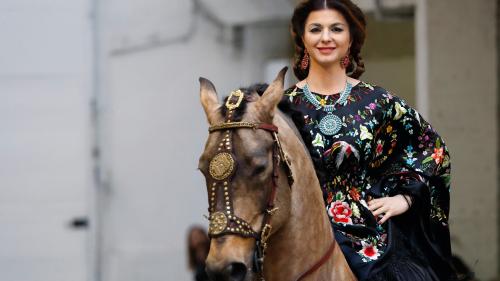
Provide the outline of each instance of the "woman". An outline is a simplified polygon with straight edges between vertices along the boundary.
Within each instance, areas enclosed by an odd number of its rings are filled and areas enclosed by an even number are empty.
[[[300,113],[301,119],[298,126],[312,157],[323,191],[327,212],[332,223],[335,235],[351,268],[360,280],[455,280],[456,276],[449,262],[451,254],[448,224],[450,166],[448,150],[441,138],[425,120],[402,100],[380,87],[358,80],[365,68],[360,52],[365,36],[365,19],[361,10],[349,0],[310,0],[301,3],[296,7],[292,20],[292,34],[296,49],[295,74],[300,81],[285,92],[285,98],[291,102],[292,108]]]

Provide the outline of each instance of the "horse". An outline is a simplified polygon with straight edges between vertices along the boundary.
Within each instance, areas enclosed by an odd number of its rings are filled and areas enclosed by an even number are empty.
[[[256,280],[279,281],[318,280],[356,280],[332,232],[332,228],[326,213],[321,191],[311,158],[292,120],[277,108],[284,92],[284,78],[287,68],[283,68],[261,96],[256,93],[245,94],[240,90],[232,92],[223,106],[219,103],[214,85],[209,80],[200,77],[200,100],[210,127],[204,150],[200,157],[198,167],[205,177],[208,191],[210,248],[206,263],[206,270],[212,281],[245,281]]]

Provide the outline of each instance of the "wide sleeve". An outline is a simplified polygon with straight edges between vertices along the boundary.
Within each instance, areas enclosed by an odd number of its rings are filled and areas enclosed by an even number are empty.
[[[412,207],[404,215],[390,219],[391,223],[399,224],[399,228],[423,247],[426,256],[446,267],[451,256],[450,237],[448,223],[450,191],[450,158],[448,149],[443,140],[427,121],[426,122],[416,110],[408,106],[402,99],[388,93],[383,96],[383,111],[380,125],[374,136],[374,143],[373,154],[368,164],[368,169],[372,184],[369,193],[374,197],[393,196],[399,194],[411,195]]]
[[[424,120],[416,110],[410,107],[400,98],[387,94],[384,98],[384,105],[381,125],[374,136],[374,154],[369,163],[369,174],[384,185],[379,191],[381,196],[392,196],[396,194],[408,194],[415,198],[414,203],[421,204],[426,201],[430,218],[434,221],[447,225],[449,210],[450,176],[450,158],[448,149],[443,140],[428,122]]]

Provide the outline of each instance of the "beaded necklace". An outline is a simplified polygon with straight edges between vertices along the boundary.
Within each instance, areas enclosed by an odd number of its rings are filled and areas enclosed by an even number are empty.
[[[341,129],[342,123],[341,119],[337,115],[333,114],[336,105],[345,103],[350,93],[353,85],[346,81],[346,85],[338,100],[334,104],[330,105],[323,105],[315,98],[311,92],[307,83],[307,81],[303,88],[303,91],[306,98],[310,103],[316,107],[316,110],[323,109],[327,114],[320,120],[319,127],[320,131],[325,135],[331,136],[337,133]]]

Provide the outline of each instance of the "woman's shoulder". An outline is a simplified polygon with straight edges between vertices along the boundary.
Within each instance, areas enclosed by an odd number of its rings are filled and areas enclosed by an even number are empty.
[[[395,95],[390,91],[374,83],[361,80],[357,80],[351,78],[349,82],[351,83],[352,87],[351,94],[359,95],[359,99],[369,96],[373,99],[379,101],[383,103],[390,103],[390,102],[402,100],[401,98]],[[300,82],[290,85],[284,92],[284,96],[291,98],[298,96],[300,96],[303,92],[302,88],[304,83]]]
[[[362,91],[367,94],[386,95],[390,94],[390,92],[384,88],[374,83],[361,80],[359,83],[354,86]]]
[[[379,85],[369,82],[364,81],[360,81],[360,82],[357,86],[361,94],[371,95],[372,98],[380,103],[385,104],[390,104],[399,103],[406,106],[407,104],[405,100],[401,97],[389,90]]]

